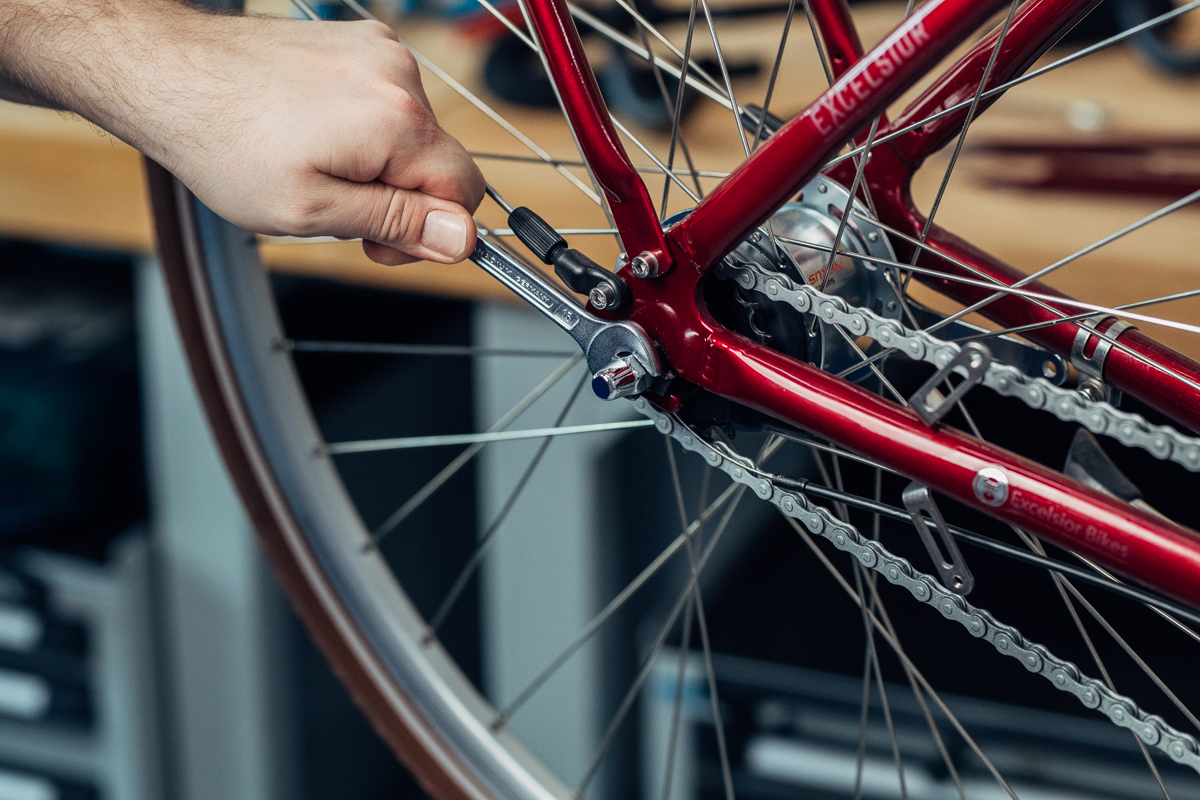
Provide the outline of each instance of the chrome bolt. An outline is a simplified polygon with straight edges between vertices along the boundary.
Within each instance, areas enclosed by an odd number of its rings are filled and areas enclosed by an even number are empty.
[[[656,277],[659,273],[659,264],[656,256],[652,253],[646,251],[635,257],[630,263],[631,269],[636,276],[642,279]]]
[[[818,189],[819,193],[825,193],[829,190],[827,185],[822,183],[823,184],[819,184]]]
[[[867,237],[869,241],[873,242],[877,242],[879,239],[879,235],[875,232],[869,232]]]
[[[616,292],[611,285],[604,283],[600,283],[591,289],[588,296],[590,304],[599,311],[605,309],[615,304],[618,298]]]
[[[973,479],[972,486],[975,495],[980,502],[992,507],[998,507],[1004,505],[1009,496],[1009,483],[1007,475],[1000,468],[986,467],[979,470]]]
[[[593,392],[602,400],[612,400],[636,394],[646,388],[641,384],[647,376],[646,370],[632,357],[624,357],[616,359],[594,375],[592,383]]]

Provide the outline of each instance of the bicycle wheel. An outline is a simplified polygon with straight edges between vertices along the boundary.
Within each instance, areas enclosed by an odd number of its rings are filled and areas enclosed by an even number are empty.
[[[1151,788],[1165,781],[1178,793],[1192,792],[1196,775],[1188,769],[1200,756],[1194,739],[1182,729],[1196,720],[1185,707],[1186,689],[1178,689],[1164,701],[1152,686],[1147,699],[1120,696],[1112,685],[1086,678],[1094,666],[1107,679],[1111,677],[1103,662],[1110,657],[1103,645],[1098,652],[1078,615],[1079,607],[1101,618],[1095,602],[1077,594],[1076,585],[1091,580],[1126,596],[1135,606],[1134,624],[1150,627],[1162,613],[1172,618],[1165,626],[1186,629],[1198,619],[1188,607],[1117,581],[1105,572],[1094,573],[1059,559],[1049,562],[1036,543],[1027,551],[1009,542],[984,539],[944,526],[928,496],[908,505],[887,494],[905,487],[891,478],[875,479],[878,490],[848,491],[842,475],[855,455],[830,442],[718,402],[696,401],[685,426],[671,421],[641,400],[638,406],[683,449],[697,450],[721,474],[735,478],[726,485],[714,482],[698,514],[685,512],[684,489],[675,465],[675,445],[668,444],[674,486],[666,484],[668,506],[680,505],[682,533],[667,537],[667,544],[630,583],[619,589],[578,636],[564,642],[562,651],[540,673],[524,676],[525,690],[489,699],[466,677],[434,635],[445,615],[442,608],[424,617],[407,595],[386,552],[386,541],[411,512],[437,493],[447,471],[461,468],[483,444],[503,438],[504,430],[526,407],[573,370],[583,375],[577,357],[562,364],[507,414],[493,414],[488,423],[499,417],[487,436],[468,434],[454,441],[469,447],[463,456],[430,475],[421,492],[396,499],[395,511],[365,522],[338,473],[350,459],[373,449],[415,446],[412,437],[394,436],[395,441],[328,442],[315,420],[294,362],[307,350],[350,350],[369,351],[369,344],[297,342],[280,326],[268,274],[262,269],[258,241],[206,211],[178,182],[152,166],[151,177],[161,251],[173,303],[195,378],[221,449],[264,546],[301,616],[354,696],[384,738],[439,800],[454,798],[576,798],[590,789],[614,734],[626,719],[667,639],[675,635],[680,644],[679,677],[684,676],[689,639],[700,639],[715,743],[720,769],[719,791],[731,798],[744,775],[737,770],[764,753],[749,746],[754,742],[727,741],[703,602],[697,588],[699,575],[717,549],[733,509],[746,491],[736,480],[739,469],[761,470],[764,459],[784,446],[832,454],[833,472],[820,479],[795,478],[789,485],[793,504],[803,497],[809,514],[801,525],[789,519],[806,542],[820,529],[832,540],[851,531],[847,506],[866,511],[869,525],[889,516],[902,519],[930,517],[923,527],[931,552],[939,550],[934,534],[945,533],[937,579],[920,566],[923,546],[915,536],[888,532],[888,544],[909,555],[916,568],[875,544],[861,546],[872,549],[871,563],[860,555],[857,564],[873,567],[891,582],[890,568],[917,578],[927,595],[922,599],[961,624],[972,635],[982,635],[973,626],[985,620],[991,646],[972,651],[972,658],[1003,658],[996,650],[1020,654],[1024,668],[1038,674],[1028,677],[1076,695],[1085,707],[1100,707],[1135,755],[1144,754]],[[637,670],[632,688],[615,704],[614,720],[594,732],[597,754],[570,775],[556,774],[514,731],[515,716],[527,699],[640,588],[673,558],[681,564],[665,621],[658,626],[642,666]],[[879,693],[896,762],[903,762],[885,693],[877,650],[891,649],[923,712],[913,717],[928,724],[938,749],[933,760],[943,763],[951,789],[967,795],[960,773],[975,763],[1001,790],[1016,796],[1011,784],[1001,776],[1002,758],[989,756],[925,679],[932,670],[907,654],[885,612],[902,601],[876,588],[872,571],[833,563],[838,553],[814,545],[809,564],[827,565],[837,589],[860,599],[852,613],[861,615],[865,645],[863,685]],[[501,188],[501,196],[527,204],[572,238],[612,235],[601,206],[588,198],[594,193],[585,171],[573,164],[563,149],[571,140],[566,127],[548,128],[537,122],[539,143],[513,138],[514,148],[484,162],[489,179],[498,184],[511,177],[511,188]],[[1046,585],[1061,594],[1066,607],[1054,609],[1062,619],[1048,629],[1055,640],[1037,644],[962,599],[956,592],[970,587],[954,580],[970,583],[949,533],[992,548],[1055,575]],[[744,292],[732,280],[712,282],[710,304],[724,323],[834,372],[853,370],[858,361],[881,351],[860,351],[862,334],[848,325],[817,323],[793,312],[769,310],[753,282]],[[854,193],[829,180],[812,184],[808,204],[790,210],[806,220],[807,227],[788,228],[798,248],[787,267],[794,270],[812,267],[812,244],[836,243],[850,226],[861,244],[840,265],[845,273],[868,273],[870,262],[905,267],[895,254],[911,244],[912,236],[877,221],[867,207],[850,207],[841,219],[856,218],[852,226],[839,224],[835,204],[811,202],[819,191],[848,204]],[[702,123],[679,139],[679,151],[690,162],[708,156],[711,162],[683,173],[690,186],[675,185],[663,211],[682,212],[693,202],[684,193],[709,189],[737,160],[743,134],[747,147],[764,134],[740,115],[719,107],[700,107],[700,122],[733,126],[724,145],[710,140]],[[910,320],[888,299],[885,276],[856,294],[848,279],[827,279],[814,269],[803,273],[810,284],[867,304],[879,317],[929,327],[945,316],[913,305]],[[579,221],[564,222],[573,201],[551,204],[538,197],[541,190],[526,179],[530,160],[560,174],[573,194],[587,209]],[[518,480],[498,508],[479,545],[461,574],[469,578],[490,547],[512,505],[518,501],[525,480]],[[895,366],[893,358],[880,373],[848,376],[877,383],[881,389],[919,385],[932,369]],[[426,79],[435,108],[462,84],[438,83],[445,77],[469,84],[473,64],[462,58],[453,65],[454,76],[430,64]],[[1032,360],[1047,378],[1061,379],[1067,376],[1067,361],[1024,344],[1004,341],[1010,358]],[[463,109],[477,110],[473,99],[459,100],[438,111],[447,128],[468,140],[478,117],[467,118]],[[759,455],[737,454],[722,434],[734,429],[749,428],[765,431],[761,439],[750,438]],[[1132,492],[1094,458],[1089,462],[1091,479],[1135,502]],[[1081,670],[1055,654],[1068,636],[1087,644],[1083,657],[1094,656]],[[944,716],[961,740],[966,756],[951,755],[931,716]],[[982,575],[973,579],[983,593],[1001,603],[1014,578],[985,580]],[[899,21],[903,8],[872,9],[866,19],[881,32]],[[1012,448],[1032,444],[1009,434],[991,417],[979,419],[980,426]],[[599,264],[609,261],[619,252],[610,241],[585,248]],[[719,94],[730,86],[724,75],[695,78],[708,94]],[[611,421],[612,406],[592,401],[609,419],[588,429],[592,432],[617,430],[629,420]],[[946,661],[937,646],[960,648],[934,637],[928,644],[935,660]],[[866,749],[862,744],[851,767],[861,779]],[[952,197],[957,185],[947,190],[951,170],[932,194]],[[826,41],[831,69],[838,68],[838,43]],[[962,418],[946,419],[965,428],[975,427],[975,419],[964,409]],[[562,428],[573,399],[558,411],[553,427]],[[619,45],[637,47],[639,43],[607,28]],[[542,447],[531,454],[527,471],[534,471],[546,449]],[[1164,320],[1167,331],[1192,333],[1191,327]],[[710,39],[731,48],[737,32],[721,38],[715,31]],[[802,58],[819,70],[817,51],[809,48]],[[1185,453],[1191,441],[1183,431],[1174,452]],[[676,762],[673,743],[663,771],[669,776]],[[551,442],[546,430],[516,434]],[[1083,447],[1075,453],[1077,465],[1096,453]],[[651,175],[672,159],[668,155],[645,169]],[[1102,382],[1088,390],[1106,398],[1110,388]],[[445,588],[451,606],[462,583]],[[982,332],[958,328],[955,335],[978,338]],[[714,47],[714,56],[724,65],[729,51]],[[1014,622],[1041,630],[1037,612],[1032,620]],[[495,207],[481,211],[483,220],[498,219]],[[703,542],[692,537],[707,524],[711,530]],[[1108,309],[1117,303],[1103,296],[1093,303]],[[671,137],[658,136],[664,151],[672,150]],[[798,80],[788,88],[802,98],[804,90]],[[967,409],[976,396],[987,390],[979,388],[967,396]],[[787,53],[792,57],[801,48],[794,39]],[[903,305],[910,298],[894,289],[896,300]],[[862,703],[864,721],[870,704],[864,691]],[[867,468],[872,479],[876,467],[867,454]],[[826,469],[820,455],[808,465]],[[531,145],[532,157],[513,151]],[[705,6],[692,6],[694,14],[707,15]],[[1129,796],[1139,796],[1144,788],[1139,783]],[[986,526],[964,511],[966,521]],[[785,29],[798,7],[790,6]],[[677,719],[681,692],[674,692]],[[1124,208],[1099,224],[1130,211]],[[881,249],[881,241],[889,243],[896,251]],[[1075,429],[1064,423],[1067,439]],[[967,562],[979,563],[976,550]],[[1186,644],[1190,631],[1178,634]],[[1167,717],[1147,716],[1151,709]],[[816,90],[824,79],[817,71]],[[776,96],[775,102],[798,103]],[[823,502],[832,510],[815,510]],[[1001,525],[999,535],[1012,537]],[[946,510],[953,522],[961,517]],[[1121,728],[1135,731],[1136,740]],[[907,792],[900,777],[900,794]],[[763,106],[780,108],[769,100]],[[753,45],[755,35],[744,34]],[[813,217],[815,207],[824,217]],[[494,110],[487,118],[497,122]],[[773,69],[768,81],[776,83]],[[1183,772],[1171,772],[1181,764]]]

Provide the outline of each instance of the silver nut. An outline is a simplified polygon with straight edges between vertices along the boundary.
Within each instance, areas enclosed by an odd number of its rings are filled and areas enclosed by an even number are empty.
[[[612,400],[636,394],[645,389],[644,383],[649,374],[637,360],[631,357],[624,357],[616,359],[594,375],[592,383],[593,392],[602,400]]]
[[[640,254],[629,263],[634,274],[640,278],[652,278],[659,274],[659,264],[655,255],[647,251]]]
[[[610,284],[604,283],[600,283],[591,289],[588,296],[590,304],[596,309],[601,310],[608,308],[616,303],[617,299],[617,294]]]

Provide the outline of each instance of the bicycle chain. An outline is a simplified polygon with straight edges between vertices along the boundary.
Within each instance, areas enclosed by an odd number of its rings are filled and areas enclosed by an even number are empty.
[[[1193,472],[1200,472],[1200,439],[1183,434],[1169,426],[1150,423],[1138,414],[1120,410],[1103,401],[1093,401],[1072,390],[1059,387],[1042,378],[1030,377],[1017,368],[993,360],[981,382],[1001,395],[1018,398],[1032,408],[1050,412],[1063,421],[1079,423],[1094,433],[1109,436],[1127,446],[1143,449],[1158,459],[1172,461]],[[941,369],[962,350],[958,344],[941,340],[926,332],[907,328],[897,321],[882,317],[868,309],[852,306],[842,298],[824,293],[807,283],[799,283],[782,273],[772,272],[761,266],[730,257],[720,262],[716,270],[716,276],[733,280],[742,288],[758,292],[773,300],[786,303],[803,314],[814,313],[824,322],[839,325],[856,337],[866,335],[885,347],[894,348],[915,360],[925,361]]]
[[[917,601],[935,607],[942,615],[963,625],[971,635],[988,641],[1002,654],[1018,659],[1026,669],[1049,680],[1059,690],[1073,694],[1085,707],[1103,712],[1113,724],[1128,729],[1148,745],[1162,750],[1173,760],[1200,773],[1200,746],[1194,736],[1178,731],[1159,716],[1146,713],[1134,701],[1108,688],[1104,683],[1082,674],[1076,665],[1050,653],[1046,646],[1028,641],[1016,628],[999,622],[988,611],[974,607],[966,599],[949,591],[933,576],[915,569],[907,560],[889,552],[879,542],[863,536],[856,528],[835,518],[827,509],[812,502],[801,493],[781,489],[749,459],[730,453],[700,437],[677,418],[658,409],[643,398],[636,399],[633,407],[653,421],[660,432],[671,436],[687,450],[700,454],[710,465],[723,471],[735,482],[750,488],[762,499],[775,505],[783,514],[800,522],[807,530],[830,541],[837,549],[853,554],[863,566],[882,574],[888,581],[909,591]]]

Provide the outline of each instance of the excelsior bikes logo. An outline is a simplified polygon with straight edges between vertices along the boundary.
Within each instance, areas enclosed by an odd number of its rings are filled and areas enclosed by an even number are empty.
[[[1055,527],[1074,538],[1105,552],[1122,561],[1128,558],[1130,547],[1126,544],[1114,539],[1105,531],[1091,524],[1085,524],[1072,517],[1069,511],[1052,503],[1043,502],[1037,498],[1031,497],[1018,490],[1013,492],[1010,502],[1010,507],[1024,515]]]
[[[835,93],[820,100],[811,117],[816,128],[824,136],[828,136],[840,125],[870,96],[871,90],[878,88],[912,58],[919,46],[929,42],[932,38],[926,29],[923,22],[919,22],[901,36],[877,58],[869,62],[861,72]]]

